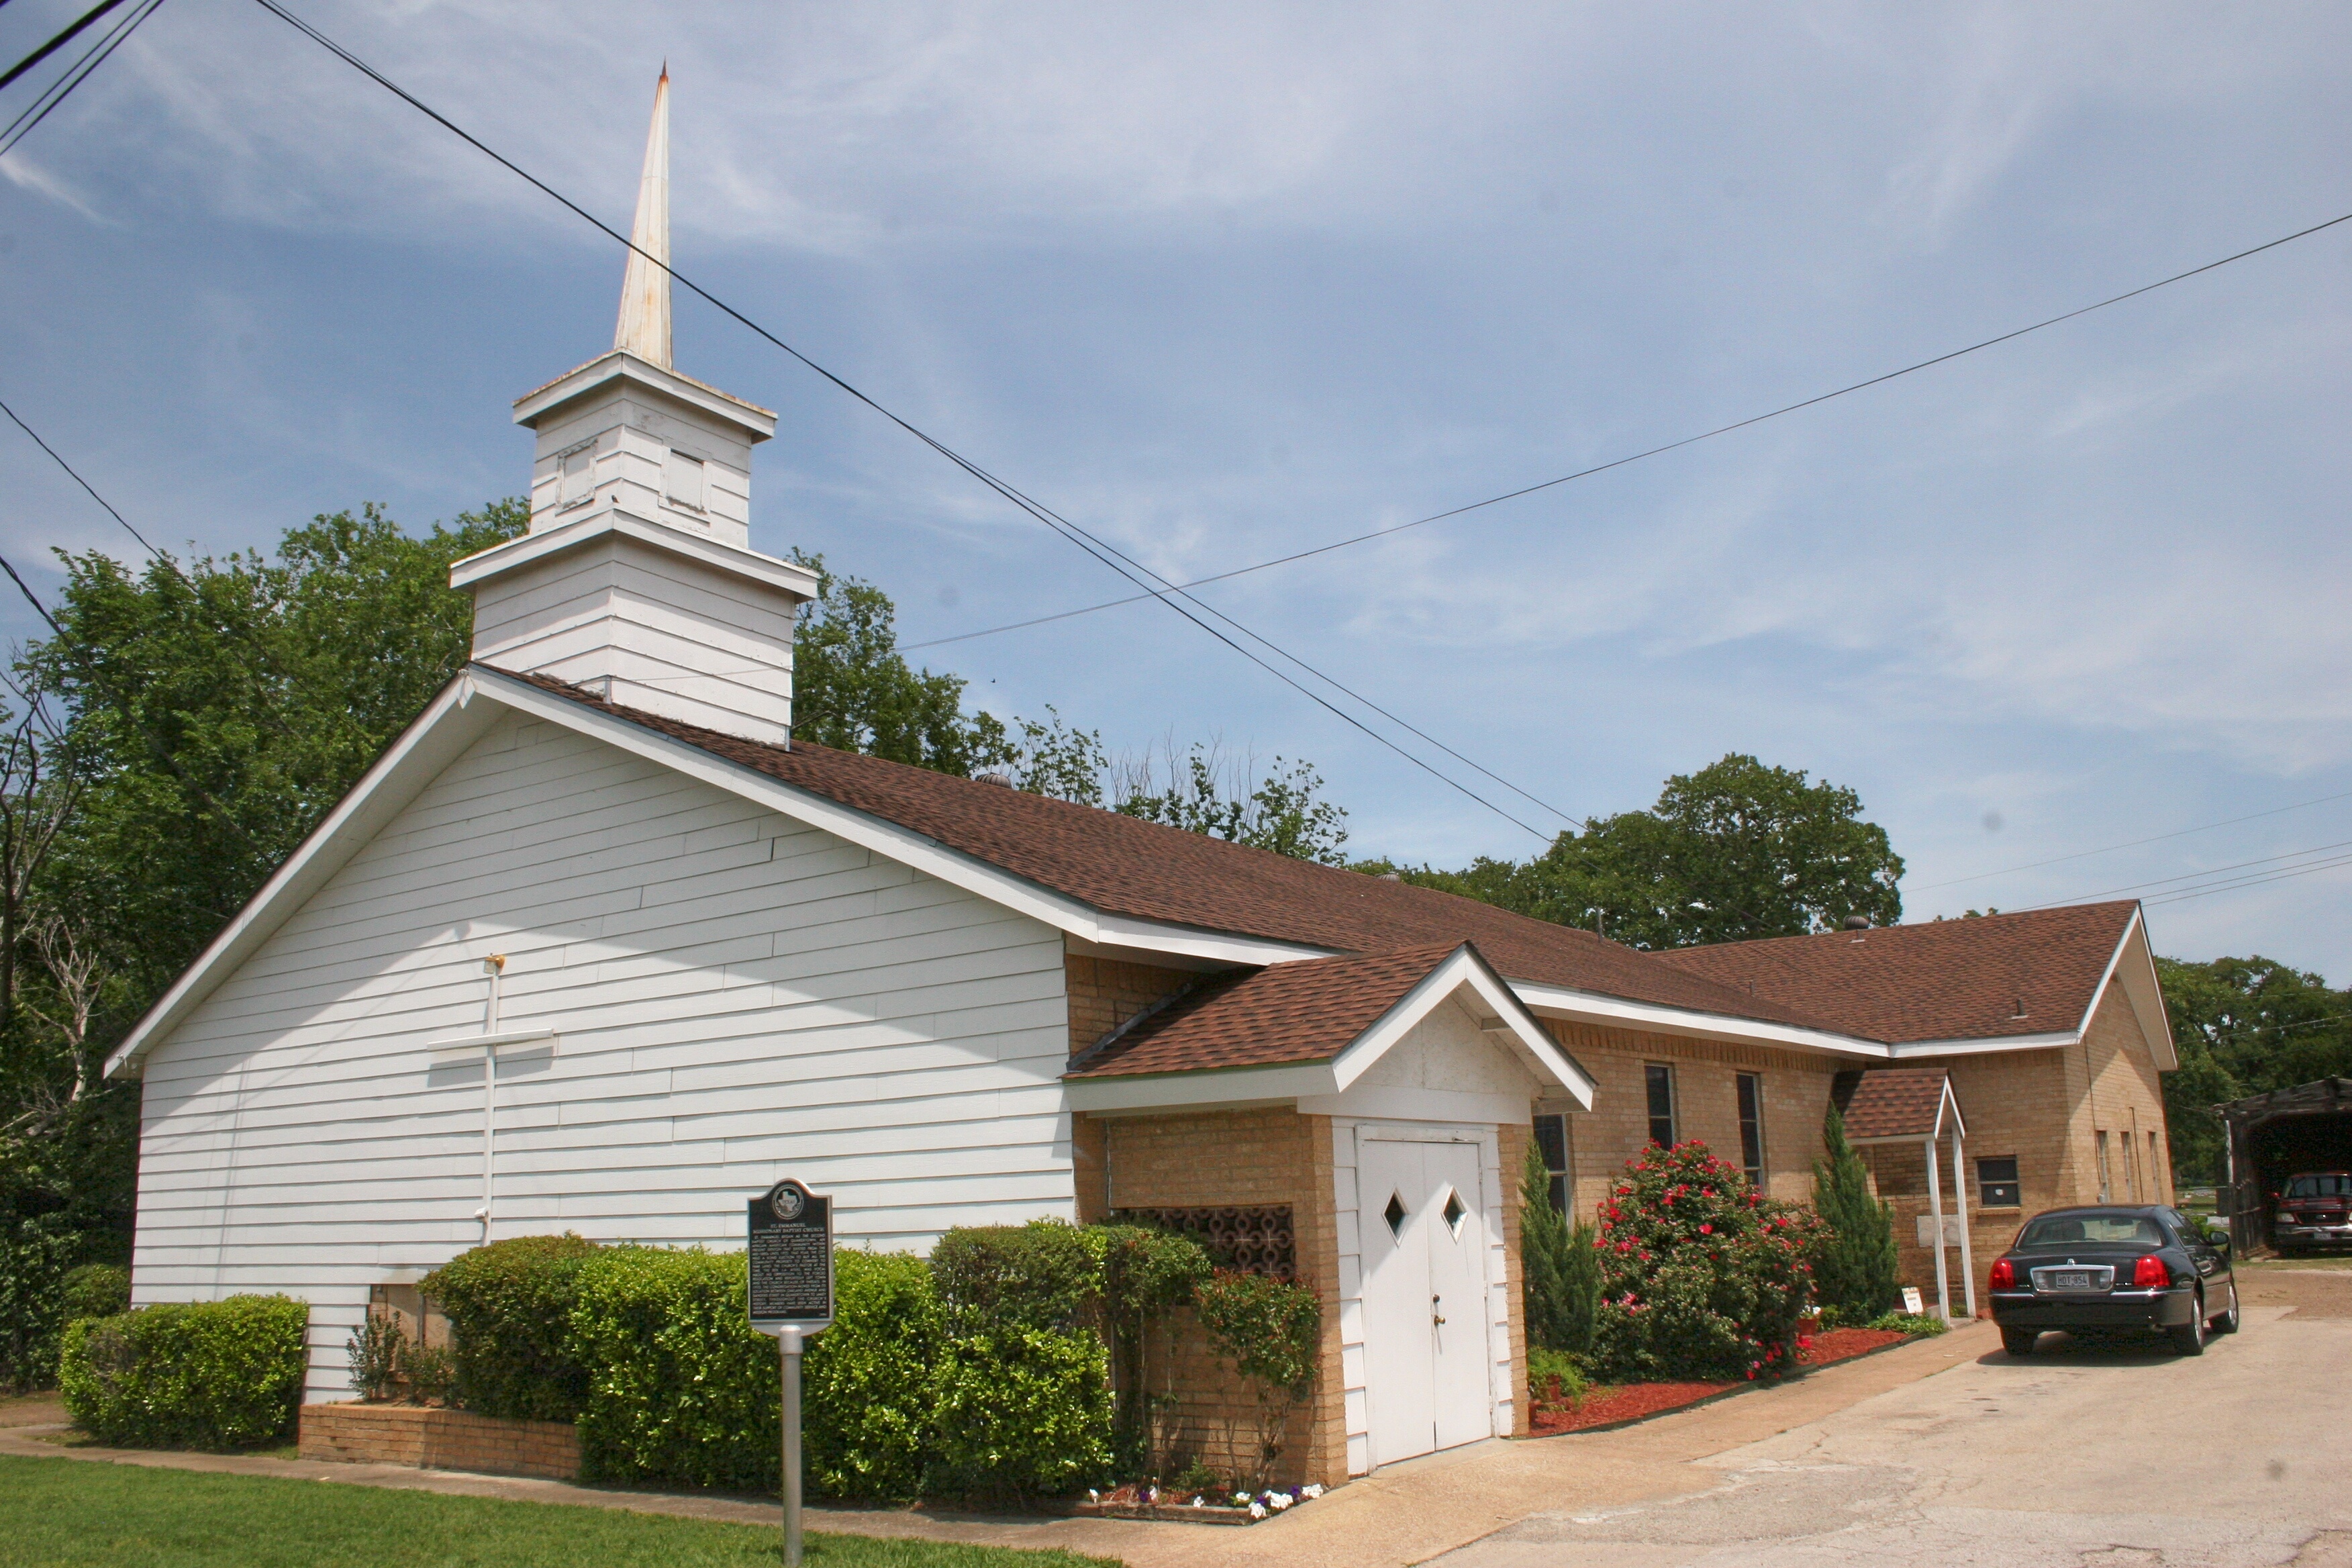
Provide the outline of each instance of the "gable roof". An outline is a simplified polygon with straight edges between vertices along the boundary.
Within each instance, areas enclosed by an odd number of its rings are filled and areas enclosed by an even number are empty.
[[[2071,1044],[2090,1023],[2044,1016],[2040,1009],[2079,995],[2095,1001],[2119,966],[2134,1013],[2164,1068],[2177,1065],[2137,904],[2083,906],[2032,931],[2068,931],[2068,941],[2002,947],[2024,915],[1873,931],[1857,945],[1847,932],[1654,953],[1447,893],[1296,859],[1101,810],[809,743],[768,746],[615,705],[561,681],[471,665],[446,688],[128,1034],[107,1061],[107,1074],[135,1073],[145,1055],[499,715],[519,710],[593,736],[810,823],[1089,940],[1250,966],[1475,944],[1479,965],[1509,978],[1513,1006],[1625,1027],[1885,1058],[1913,1044],[1925,1052]],[[1986,995],[2015,996],[2027,980],[2028,1019],[1987,1018]],[[2114,936],[2114,910],[2129,911],[2120,944]],[[1945,1033],[1956,1017],[1971,1033]],[[2003,955],[2021,965],[2010,980]]]
[[[1949,1089],[1948,1070],[1939,1066],[1843,1071],[1833,1079],[1832,1100],[1839,1108],[1849,1141],[1858,1143],[1934,1137],[1942,1131],[1942,1112]]]
[[[1993,1039],[2081,1029],[2139,917],[2137,900],[2121,900],[2021,912],[1674,950],[1655,955],[1668,965],[1729,985],[1741,985],[1846,1033],[1895,1043]]]

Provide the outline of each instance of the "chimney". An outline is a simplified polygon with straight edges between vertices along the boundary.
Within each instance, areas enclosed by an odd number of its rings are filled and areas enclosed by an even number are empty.
[[[813,573],[749,548],[751,447],[774,434],[775,415],[677,373],[670,363],[668,82],[666,67],[657,84],[613,350],[517,400],[513,418],[536,435],[528,532],[453,565],[450,582],[475,596],[473,659],[512,673],[541,673],[593,689],[614,702],[765,743],[788,744],[791,725],[793,644],[796,609],[817,592]]]

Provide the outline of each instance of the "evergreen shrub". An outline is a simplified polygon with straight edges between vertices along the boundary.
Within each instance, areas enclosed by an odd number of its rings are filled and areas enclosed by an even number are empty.
[[[779,1364],[776,1341],[751,1328],[747,1310],[748,1270],[745,1254],[633,1247],[600,1247],[576,1272],[570,1352],[587,1371],[586,1398],[577,1418],[584,1479],[636,1480],[738,1490],[774,1491],[780,1483]]]
[[[574,1352],[571,1323],[578,1295],[580,1272],[602,1250],[595,1242],[569,1234],[516,1237],[469,1249],[419,1281],[422,1293],[438,1302],[453,1328],[457,1399],[466,1408],[488,1415],[515,1419],[569,1420],[580,1412],[588,1393],[588,1371]]]
[[[1527,1334],[1529,1348],[1579,1354],[1589,1352],[1600,1292],[1600,1274],[1591,1226],[1579,1223],[1571,1229],[1567,1218],[1552,1206],[1549,1192],[1550,1174],[1539,1148],[1530,1142],[1523,1173],[1520,1216],[1520,1240]]]
[[[954,1332],[1003,1328],[1068,1330],[1080,1324],[1102,1289],[1101,1243],[1098,1237],[1059,1220],[1038,1220],[1026,1225],[960,1227],[945,1233],[929,1256],[938,1294]]]
[[[835,1253],[836,1315],[834,1325],[810,1342],[803,1362],[804,1461],[807,1484],[814,1494],[891,1501],[912,1500],[921,1493],[932,1431],[930,1384],[944,1337],[930,1268],[919,1257],[839,1249]]]
[[[1901,1282],[1891,1207],[1871,1194],[1867,1171],[1844,1132],[1842,1115],[1832,1104],[1824,1122],[1824,1158],[1814,1166],[1814,1207],[1822,1222],[1811,1257],[1818,1301],[1843,1322],[1866,1323],[1891,1308],[1899,1298]]]
[[[1715,1380],[1778,1375],[1794,1365],[1796,1324],[1807,1307],[1812,1283],[1808,1259],[1818,1224],[1809,1210],[1763,1201],[1738,1169],[1714,1156],[1702,1142],[1691,1140],[1668,1149],[1653,1144],[1629,1164],[1601,1207],[1596,1236],[1603,1287],[1591,1356],[1596,1374],[1607,1381]]]
[[[103,1442],[119,1446],[225,1450],[257,1446],[292,1435],[306,1370],[307,1305],[283,1296],[242,1295],[213,1302],[152,1305],[111,1317],[80,1320],[67,1325],[59,1371],[65,1405],[76,1422]]]
[[[1092,1331],[1010,1327],[950,1338],[944,1343],[931,1384],[932,1461],[925,1489],[939,1494],[1015,1501],[1061,1495],[1108,1477],[1111,1463],[1111,1405],[1106,1343]]]
[[[63,1321],[115,1316],[130,1310],[131,1283],[129,1270],[118,1265],[90,1262],[74,1268],[64,1274],[61,1291]]]

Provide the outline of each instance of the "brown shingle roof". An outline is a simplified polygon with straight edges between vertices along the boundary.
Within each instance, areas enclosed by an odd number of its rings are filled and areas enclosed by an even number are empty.
[[[1496,970],[1509,978],[1709,1013],[1818,1027],[1797,1012],[1581,931],[1528,917],[1452,894],[1316,864],[1090,807],[799,741],[787,751],[614,704],[552,679],[533,676],[529,682],[903,827],[1106,913],[1347,952],[1388,952],[1473,941]]]
[[[1839,1106],[1848,1138],[1857,1141],[1905,1137],[1926,1138],[1937,1132],[1937,1115],[1948,1077],[1948,1068],[1937,1067],[1853,1070],[1837,1075],[1832,1095]]]
[[[1129,1022],[1073,1062],[1069,1077],[1102,1077],[1318,1061],[1333,1058],[1360,1037],[1457,949],[1427,947],[1406,952],[1286,963],[1256,971],[1220,974]]]
[[[1753,986],[1758,996],[1795,1009],[1840,1032],[1893,1042],[1994,1037],[2071,1030],[2082,1022],[2137,906],[2132,900],[2000,915],[1674,950],[1655,955],[1666,963],[1730,986]]]

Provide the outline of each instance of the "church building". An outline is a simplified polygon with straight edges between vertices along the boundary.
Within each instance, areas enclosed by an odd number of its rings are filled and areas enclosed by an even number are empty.
[[[309,1399],[350,1397],[344,1342],[371,1303],[478,1243],[534,1233],[740,1248],[745,1199],[787,1173],[832,1196],[845,1245],[922,1251],[952,1226],[1129,1215],[1208,1229],[1251,1266],[1311,1282],[1325,1304],[1321,1380],[1291,1445],[1296,1479],[1335,1483],[1411,1457],[1527,1428],[1517,1238],[1519,1173],[1532,1140],[1566,1208],[1585,1216],[1645,1142],[1701,1138],[1777,1198],[1806,1198],[1829,1105],[1843,1103],[1897,1214],[1914,1283],[1968,1311],[1974,1269],[2033,1208],[2085,1198],[2170,1199],[2158,1072],[2176,1065],[2141,912],[2132,902],[1654,953],[1440,892],[1300,861],[1092,808],[795,741],[792,729],[794,618],[817,586],[803,567],[753,548],[752,465],[777,416],[681,373],[671,363],[667,77],[655,112],[614,347],[516,401],[533,442],[529,531],[452,569],[475,603],[473,658],[121,1043],[107,1071],[142,1085],[134,1298],[140,1304],[279,1290],[310,1303]]]

